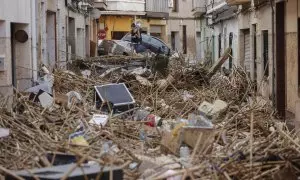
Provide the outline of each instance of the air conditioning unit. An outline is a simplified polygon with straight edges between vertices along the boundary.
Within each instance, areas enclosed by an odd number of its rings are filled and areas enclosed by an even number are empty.
[[[65,6],[67,6],[71,4],[72,4],[72,0],[65,0]]]
[[[173,8],[174,6],[173,0],[168,0],[169,8]]]

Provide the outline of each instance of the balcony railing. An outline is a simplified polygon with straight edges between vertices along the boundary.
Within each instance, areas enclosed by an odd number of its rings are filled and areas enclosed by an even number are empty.
[[[250,1],[252,0],[226,0],[227,4],[231,6],[232,5],[242,5],[248,3],[252,2]]]
[[[148,17],[155,17],[159,18],[163,17],[167,18],[169,15],[169,0],[146,0],[146,12]]]
[[[193,0],[193,9],[192,11],[194,12],[194,16],[201,16],[201,15],[206,13],[205,2],[204,0]]]
[[[94,0],[94,7],[99,9],[102,10],[106,10],[107,8],[107,0]]]

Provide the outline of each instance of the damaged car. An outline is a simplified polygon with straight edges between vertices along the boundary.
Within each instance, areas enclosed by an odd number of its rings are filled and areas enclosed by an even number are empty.
[[[132,34],[128,33],[120,40],[103,40],[98,47],[98,56],[111,54],[120,55],[131,55],[133,52],[133,46],[131,42],[131,35]],[[156,37],[145,34],[141,34],[142,36],[142,41],[135,50],[137,54],[138,53],[143,53],[149,51],[156,54],[163,54],[168,56],[172,55],[172,51],[168,46],[168,45],[158,38]]]

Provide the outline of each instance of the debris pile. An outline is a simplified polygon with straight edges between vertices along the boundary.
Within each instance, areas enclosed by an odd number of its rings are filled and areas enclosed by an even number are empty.
[[[268,101],[263,101],[254,96],[254,92],[251,82],[244,71],[239,68],[234,68],[228,76],[218,73],[209,76],[207,69],[201,66],[191,67],[178,60],[169,61],[167,76],[149,70],[149,59],[138,57],[107,56],[100,58],[73,62],[72,71],[56,70],[53,74],[54,80],[52,96],[54,100],[50,107],[41,107],[42,102],[29,100],[27,93],[16,93],[12,110],[1,107],[0,118],[0,174],[13,176],[20,178],[21,174],[13,171],[56,166],[63,163],[62,157],[71,156],[66,164],[75,163],[73,170],[80,164],[97,164],[102,167],[113,166],[122,170],[124,179],[201,179],[285,179],[292,179],[299,176],[300,141],[293,131],[289,130],[286,125],[273,119],[272,115],[273,111]],[[121,89],[117,86],[110,90],[102,91],[109,85],[121,85],[123,82],[125,86]],[[117,103],[125,107],[114,110],[110,109]],[[63,174],[64,179],[71,174],[71,170]],[[125,98],[123,92],[131,96],[130,101]]]

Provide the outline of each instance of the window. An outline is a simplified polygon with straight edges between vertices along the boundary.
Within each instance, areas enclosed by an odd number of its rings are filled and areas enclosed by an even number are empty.
[[[187,38],[186,25],[181,26],[183,27],[183,36],[182,40],[183,42],[182,41],[183,47],[183,54],[187,54]]]
[[[173,2],[173,6],[172,11],[174,12],[178,12],[178,0],[172,0]]]
[[[112,39],[117,40],[119,40],[123,38],[123,36],[124,36],[129,32],[123,31],[112,31],[111,34]]]
[[[218,58],[222,57],[221,56],[221,42],[222,34],[220,33],[218,37]]]
[[[269,75],[269,69],[268,62],[269,64],[268,57],[269,59],[268,46],[268,30],[264,30],[262,34],[263,34],[263,54],[264,70],[264,76],[268,77]]]
[[[232,44],[233,38],[233,34],[231,31],[229,34],[229,46],[231,49],[229,60],[229,69],[232,69],[232,62],[233,58],[232,60],[233,51]]]
[[[253,33],[253,62],[254,72],[254,76],[253,76],[255,83],[257,79],[257,66],[256,62],[257,58],[257,49],[256,51],[257,47],[257,43],[256,30],[256,24],[254,24],[252,25]]]

